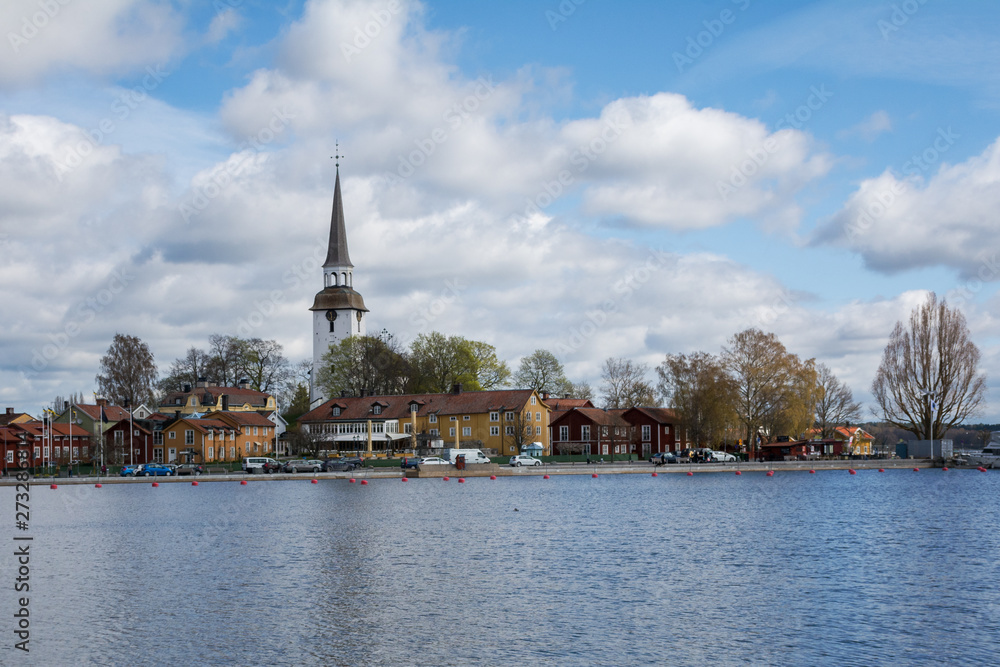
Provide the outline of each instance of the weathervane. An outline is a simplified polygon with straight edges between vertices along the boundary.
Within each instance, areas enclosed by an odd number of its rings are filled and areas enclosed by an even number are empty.
[[[331,159],[336,159],[335,166],[339,169],[339,159],[346,157],[340,154],[339,153],[339,140],[335,144],[336,148],[335,149],[335,156],[331,156]]]

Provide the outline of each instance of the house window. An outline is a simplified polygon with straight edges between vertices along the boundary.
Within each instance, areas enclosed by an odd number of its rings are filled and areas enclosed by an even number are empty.
[[[514,419],[514,412],[510,411],[509,411],[505,413],[505,420],[508,421],[513,421]]]
[[[73,458],[78,460],[79,456],[79,447],[74,446],[73,449]]]
[[[559,426],[559,441],[569,441],[569,428],[567,425]]]
[[[456,431],[455,427],[451,427],[449,430],[449,435],[454,438]]]
[[[451,416],[449,420],[449,421],[453,422],[457,421],[457,416]]]
[[[194,445],[194,430],[185,430],[185,445]]]
[[[14,453],[12,450],[8,450],[7,453],[7,458],[6,456],[7,463],[13,463],[14,461]]]
[[[233,447],[232,445],[230,448],[230,457],[235,459],[235,454],[236,454],[234,445]]]
[[[48,459],[49,457],[50,459],[50,449],[47,445],[44,448],[44,458]]]
[[[114,432],[114,442],[116,446],[122,446],[124,439],[124,433],[120,430]]]
[[[670,427],[669,425],[665,425],[664,428],[664,434],[669,434],[670,432]]]
[[[532,414],[530,411],[526,411],[528,412],[525,412],[525,420],[527,421],[531,421],[532,419]]]
[[[410,409],[411,413],[415,413],[418,412],[419,406],[418,404],[414,403],[410,405]]]
[[[332,408],[332,416],[337,417],[339,417],[341,413],[341,408],[336,406]]]
[[[208,460],[214,460],[214,447],[210,446],[209,448],[208,446]]]
[[[253,434],[254,436],[258,436],[259,435],[258,431],[258,427],[254,426],[253,429]]]
[[[154,448],[153,453],[153,458],[154,462],[163,462],[163,447],[159,448]]]
[[[609,433],[609,430],[607,426],[602,426],[601,431],[602,436],[607,437]]]
[[[641,425],[642,441],[651,441],[651,427],[648,425]]]
[[[437,415],[435,414],[430,414],[428,418],[429,423],[437,423]]]
[[[429,431],[430,435],[435,436],[439,436],[440,434],[438,429],[429,429]]]
[[[153,433],[153,443],[161,445],[163,444],[163,435],[162,431],[157,431]]]
[[[207,439],[211,441],[212,440],[214,440],[214,431],[210,430],[208,432]]]
[[[499,422],[499,412],[494,411],[489,413],[489,418],[490,422]]]
[[[462,436],[465,437],[470,437],[471,435],[471,427],[463,427],[462,430]]]
[[[505,434],[509,436],[513,436],[514,434],[514,427],[509,425],[505,427]]]
[[[590,440],[590,425],[581,425],[581,440]]]
[[[404,434],[408,434],[412,433],[412,424],[409,422],[405,422],[404,425]]]
[[[535,420],[540,422],[541,420],[541,414],[540,412],[536,412],[535,415]]]
[[[499,436],[500,434],[499,426],[491,426],[490,429],[490,435],[493,436]]]
[[[471,416],[469,415],[463,415],[463,421],[467,421],[471,420]]]
[[[540,425],[536,425],[535,430],[535,435],[539,437],[542,433],[542,428]]]
[[[533,395],[530,400],[530,404],[532,405],[536,405],[537,403],[536,397]]]
[[[40,448],[36,446],[34,449],[34,458],[37,459],[40,457]]]
[[[139,430],[134,430],[134,436],[138,437],[140,434]]]
[[[175,431],[171,431],[170,433],[169,431],[169,439],[173,440],[176,439],[176,433]]]
[[[382,409],[381,405],[377,404],[373,405],[373,414],[377,414],[375,415],[381,414]]]

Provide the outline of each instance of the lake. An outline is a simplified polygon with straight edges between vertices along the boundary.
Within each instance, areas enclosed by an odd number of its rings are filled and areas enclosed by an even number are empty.
[[[2,558],[3,664],[455,665],[592,664],[752,665],[995,664],[1000,651],[1000,474],[971,471],[861,470],[856,476],[843,471],[683,475],[627,475],[472,478],[463,483],[433,479],[372,479],[367,486],[345,480],[221,482],[108,485],[103,488],[31,486],[30,654],[15,650],[14,487],[1,488],[8,545]]]

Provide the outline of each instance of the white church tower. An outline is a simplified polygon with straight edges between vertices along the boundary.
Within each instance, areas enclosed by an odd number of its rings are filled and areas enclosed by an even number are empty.
[[[336,345],[349,336],[365,334],[367,309],[360,294],[353,289],[353,266],[349,257],[339,175],[339,154],[338,157],[331,224],[327,257],[323,266],[324,289],[316,294],[311,310],[313,314],[313,341],[314,345],[312,371],[310,378],[310,394],[311,408],[331,398],[316,384],[323,357],[332,345]]]

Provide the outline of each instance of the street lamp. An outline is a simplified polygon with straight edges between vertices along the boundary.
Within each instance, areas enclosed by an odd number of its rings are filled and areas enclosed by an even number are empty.
[[[928,389],[921,388],[921,392],[928,401],[928,435],[930,443],[930,457],[933,462],[934,458],[933,445],[933,411],[937,408],[935,401],[936,393]]]

